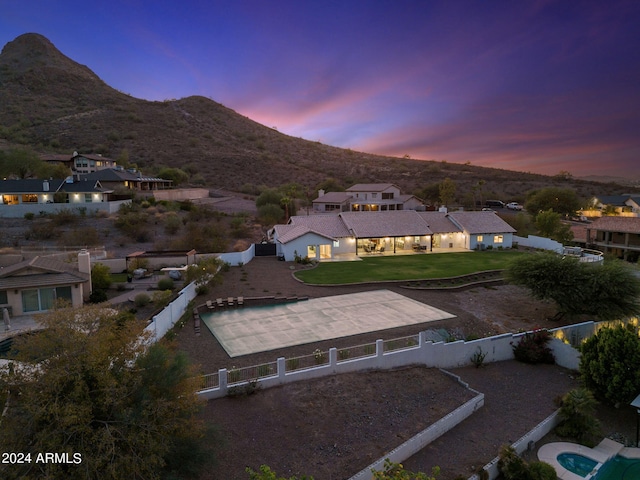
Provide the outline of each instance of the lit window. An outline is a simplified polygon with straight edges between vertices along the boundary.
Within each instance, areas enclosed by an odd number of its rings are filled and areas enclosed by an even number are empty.
[[[333,247],[335,248],[339,248],[340,244],[339,240],[334,240],[333,243]]]
[[[480,242],[484,241],[483,240],[483,235],[478,235],[477,237],[477,241]]]
[[[496,244],[503,243],[503,235],[495,235],[494,238],[494,243]]]

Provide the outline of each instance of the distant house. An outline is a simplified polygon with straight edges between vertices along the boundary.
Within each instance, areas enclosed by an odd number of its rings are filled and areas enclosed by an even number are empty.
[[[44,179],[0,180],[0,217],[20,218],[28,213],[35,214],[55,213],[64,210],[71,210],[76,212],[91,213],[102,211],[112,213],[116,212],[123,203],[130,203],[130,200],[111,201],[112,189],[104,188],[99,181],[77,180],[71,176],[66,179]]]
[[[637,260],[640,256],[640,217],[603,216],[586,226],[586,241],[587,247],[592,248],[615,255],[626,260]]]
[[[515,230],[493,212],[420,212],[412,210],[401,211],[347,212],[292,217],[286,225],[276,225],[270,232],[270,237],[276,245],[276,254],[291,262],[297,256],[320,260],[338,259],[354,256],[410,254],[432,252],[463,251],[491,248],[510,248]]]
[[[7,307],[13,316],[43,312],[51,309],[57,300],[66,300],[73,306],[78,307],[82,305],[84,299],[88,298],[91,291],[89,254],[80,253],[78,264],[72,264],[60,261],[52,257],[37,257],[5,267],[0,270],[0,309]]]
[[[591,200],[589,210],[582,210],[582,214],[588,217],[599,217],[605,215],[614,215],[630,217],[640,217],[640,194],[624,194],[620,195],[616,195],[596,197]]]
[[[344,192],[330,192],[326,193],[322,190],[319,191],[319,196],[312,201],[314,212],[326,213],[331,212],[360,211],[373,211],[421,210],[425,208],[420,199],[412,195],[402,194],[397,186],[392,184],[357,184],[350,187]]]
[[[74,151],[73,155],[49,154],[42,155],[40,159],[46,162],[62,163],[75,173],[80,174],[84,174],[93,172],[108,168],[113,168],[117,166],[117,162],[114,160],[103,156],[99,154],[80,154]]]
[[[169,189],[172,187],[172,180],[169,180],[156,177],[145,176],[137,169],[125,169],[121,167],[110,168],[102,169],[88,174],[80,175],[80,180],[97,181],[102,185],[113,190],[120,188],[124,188],[137,191],[149,191]]]

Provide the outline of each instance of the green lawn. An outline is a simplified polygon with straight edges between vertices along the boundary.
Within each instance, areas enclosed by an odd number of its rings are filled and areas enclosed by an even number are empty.
[[[295,276],[306,283],[315,284],[339,284],[378,281],[427,279],[453,277],[488,270],[504,269],[515,258],[526,253],[509,250],[491,250],[493,251],[452,253],[379,257],[365,257],[360,261],[333,262],[321,263],[316,268],[296,272]]]

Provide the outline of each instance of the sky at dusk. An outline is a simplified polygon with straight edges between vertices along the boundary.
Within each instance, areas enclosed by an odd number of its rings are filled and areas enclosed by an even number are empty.
[[[44,34],[64,55],[90,68],[110,86],[140,99],[163,100],[202,94],[260,123],[296,137],[365,152],[551,174],[569,170],[574,176],[611,175],[640,178],[640,4],[637,0],[445,1],[363,0],[319,1],[195,0],[117,0],[103,1],[57,0],[0,0],[0,42],[2,46],[25,32]]]

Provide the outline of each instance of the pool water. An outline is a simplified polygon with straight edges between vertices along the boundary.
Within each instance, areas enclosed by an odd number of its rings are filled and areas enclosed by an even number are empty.
[[[582,477],[585,477],[592,472],[595,467],[597,466],[598,462],[594,460],[578,454],[572,453],[560,453],[557,457],[558,462],[566,469]]]
[[[605,463],[599,470],[593,480],[636,480],[640,479],[640,459],[631,459],[619,456],[616,456]]]

